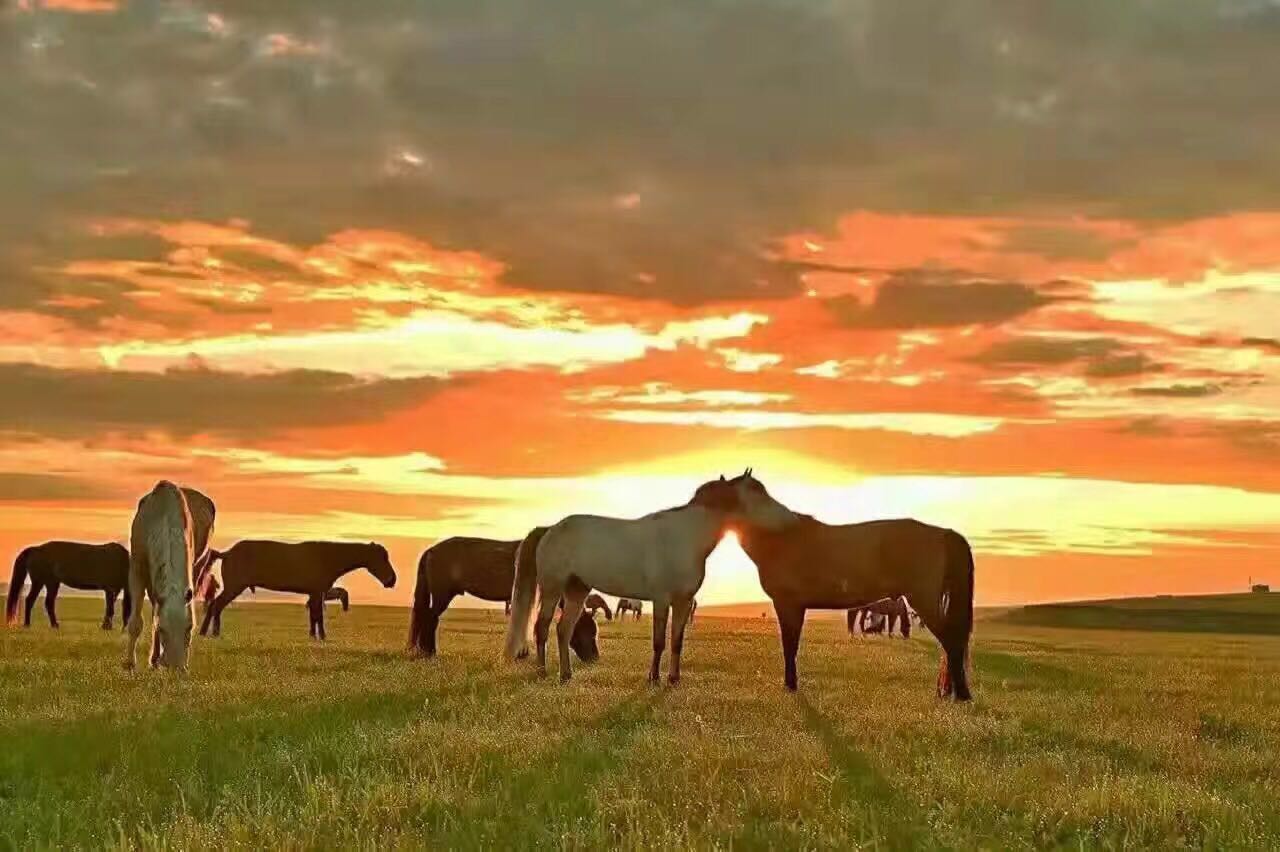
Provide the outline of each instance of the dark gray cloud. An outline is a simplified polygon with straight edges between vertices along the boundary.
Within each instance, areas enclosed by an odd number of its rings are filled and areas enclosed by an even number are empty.
[[[101,483],[87,480],[78,477],[53,474],[36,474],[0,472],[0,502],[24,502],[50,500],[84,500],[107,499],[121,496],[123,492],[116,491]]]
[[[1265,337],[1246,337],[1241,340],[1242,345],[1260,348],[1276,352],[1280,352],[1280,339]]]
[[[1028,368],[1065,365],[1084,361],[1084,375],[1094,378],[1119,378],[1163,371],[1164,367],[1143,353],[1126,350],[1126,345],[1114,339],[1101,337],[1089,338],[1045,336],[1022,336],[996,342],[968,360],[988,366],[1002,368]]]
[[[1173,385],[1140,387],[1134,388],[1130,392],[1137,396],[1177,398],[1197,398],[1213,396],[1223,393],[1222,386],[1215,384],[1199,384],[1182,383]]]
[[[339,373],[301,370],[261,375],[227,373],[197,368],[174,369],[163,373],[118,372],[101,370],[64,370],[24,364],[0,364],[0,397],[9,402],[0,409],[0,431],[54,435],[81,436],[88,433],[164,431],[175,435],[210,434],[263,437],[289,429],[376,421],[397,410],[411,407],[445,385],[438,379],[386,380],[370,381]]]
[[[1035,336],[1024,336],[996,342],[970,360],[976,363],[997,366],[1009,366],[1013,367],[1055,365],[1065,364],[1085,358],[1110,355],[1122,346],[1119,342],[1108,338],[1078,338]]]
[[[5,234],[2,299],[30,303],[66,284],[34,270],[56,268],[77,222],[112,215],[219,220],[243,216],[268,236],[305,242],[350,225],[399,228],[446,247],[482,250],[510,264],[510,279],[535,287],[617,292],[692,303],[730,295],[794,293],[798,269],[770,262],[768,251],[779,234],[827,227],[846,210],[1009,213],[1046,210],[1167,219],[1273,205],[1280,192],[1280,111],[1274,108],[1273,81],[1280,77],[1274,6],[1230,0],[1171,0],[1159,3],[1047,0],[1031,4],[897,0],[587,3],[576,0],[442,0],[166,3],[136,0],[114,15],[23,13],[12,3],[0,16],[0,224]],[[1091,256],[1103,248],[1040,232],[1017,239],[1051,255]]]
[[[997,324],[1016,318],[1060,299],[1045,294],[1031,286],[1010,282],[970,282],[956,279],[953,275],[930,274],[897,274],[881,285],[871,303],[864,303],[856,296],[838,296],[823,301],[825,306],[845,327],[867,329],[908,329],[930,327],[947,327],[976,324]]]

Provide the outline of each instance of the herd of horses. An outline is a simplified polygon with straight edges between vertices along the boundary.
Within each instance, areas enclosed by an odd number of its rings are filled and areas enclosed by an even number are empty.
[[[540,674],[547,672],[547,643],[558,610],[555,640],[561,681],[572,677],[571,651],[583,662],[599,658],[595,614],[639,617],[645,600],[652,603],[652,656],[648,679],[658,682],[669,636],[668,682],[679,682],[684,641],[710,552],[727,532],[734,529],[774,606],[780,628],[786,688],[798,688],[796,658],[808,609],[848,610],[849,632],[909,631],[913,618],[929,630],[941,644],[938,695],[964,701],[971,699],[966,665],[973,624],[974,563],[970,546],[960,533],[905,518],[833,526],[785,507],[748,471],[701,484],[686,504],[629,520],[577,513],[513,541],[458,537],[433,544],[420,558],[410,620],[409,647],[421,657],[435,656],[440,618],[458,594],[508,604],[503,653],[512,661],[534,655]],[[245,590],[260,588],[307,595],[311,636],[324,639],[324,601],[346,595],[334,582],[362,567],[389,589],[397,580],[386,549],[375,543],[241,541],[223,553],[209,547],[216,514],[214,503],[202,493],[163,480],[138,503],[128,547],[55,542],[26,549],[16,559],[5,614],[14,623],[24,582],[29,579],[25,624],[42,589],[52,625],[59,586],[103,590],[107,604],[102,627],[111,628],[116,600],[122,593],[127,636],[124,665],[134,668],[144,597],[152,602],[151,665],[181,670],[188,666],[197,589],[206,603],[199,633],[219,635],[222,611]],[[217,562],[221,562],[221,591],[210,575]],[[600,593],[620,598],[612,611]]]

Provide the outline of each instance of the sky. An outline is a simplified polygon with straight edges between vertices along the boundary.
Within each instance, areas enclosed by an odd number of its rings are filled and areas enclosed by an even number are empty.
[[[6,0],[0,11],[0,560],[35,540],[124,540],[137,498],[163,477],[205,490],[219,505],[217,545],[245,538],[379,540],[390,548],[402,582],[385,593],[366,575],[346,583],[359,600],[408,601],[420,550],[451,534],[511,539],[575,511],[634,516],[685,502],[698,482],[749,467],[790,507],[835,523],[905,515],[961,530],[976,548],[980,605],[1125,595],[1243,590],[1249,580],[1280,583],[1280,50],[1277,0],[1045,0],[1035,3],[899,0],[527,0],[160,2],[152,0]],[[763,599],[753,568],[731,539],[711,556],[703,604]]]

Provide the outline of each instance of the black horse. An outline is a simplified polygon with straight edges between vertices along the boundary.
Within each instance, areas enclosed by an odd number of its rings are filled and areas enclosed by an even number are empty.
[[[56,601],[61,584],[84,590],[102,590],[105,596],[105,611],[101,629],[112,630],[116,598],[123,591],[122,619],[127,624],[133,606],[128,592],[129,552],[124,546],[114,543],[100,545],[56,541],[24,549],[16,559],[8,590],[5,619],[11,625],[16,623],[20,595],[26,581],[30,579],[31,587],[26,599],[23,626],[30,627],[32,611],[41,591],[45,591],[45,607],[51,627],[57,628]]]

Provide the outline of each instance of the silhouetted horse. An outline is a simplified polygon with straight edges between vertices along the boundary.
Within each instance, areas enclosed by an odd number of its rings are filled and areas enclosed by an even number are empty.
[[[603,610],[607,620],[612,621],[613,617],[613,612],[603,597],[598,594],[592,593],[587,596],[584,603],[584,611],[590,613],[593,619],[597,611]]]
[[[215,623],[215,636],[221,634],[217,627],[222,611],[249,586],[309,595],[310,636],[325,640],[323,601],[326,593],[342,575],[364,567],[388,588],[395,586],[396,576],[385,547],[372,543],[309,542],[296,544],[267,541],[241,541],[225,552],[213,552],[212,562],[221,559],[224,588],[201,624],[201,635],[206,635],[212,619]]]
[[[852,635],[860,630],[865,634],[877,634],[887,632],[891,637],[896,627],[900,629],[903,638],[910,638],[912,614],[904,597],[881,600],[865,607],[847,610],[847,631]],[[873,623],[872,616],[877,616],[882,620],[877,628]]]
[[[616,608],[616,612],[619,618],[629,611],[634,613],[635,620],[639,620],[642,614],[643,606],[643,601],[625,598],[620,598]]]
[[[325,602],[332,601],[336,601],[340,602],[343,612],[349,611],[350,605],[350,598],[348,593],[344,588],[335,586],[326,591],[324,595]]]
[[[742,547],[758,568],[762,587],[775,603],[782,639],[786,688],[797,689],[796,656],[807,608],[842,609],[861,607],[880,599],[905,596],[940,643],[943,651],[938,682],[939,695],[966,701],[970,698],[966,666],[973,621],[974,564],[970,546],[960,533],[910,520],[890,520],[835,526],[795,513],[771,497],[749,471],[731,481],[738,494],[738,531]]]
[[[513,587],[516,552],[520,542],[464,537],[454,537],[439,542],[425,551],[420,559],[410,626],[409,644],[412,651],[430,657],[437,653],[437,634],[440,618],[455,596],[469,594],[487,601],[508,601]],[[580,619],[570,642],[574,651],[582,661],[593,661],[600,655],[596,641],[597,626],[593,619]]]
[[[50,625],[57,629],[56,602],[60,584],[84,590],[103,590],[105,597],[105,612],[101,627],[106,631],[112,628],[117,595],[124,591],[122,618],[126,623],[130,616],[132,602],[128,592],[129,552],[124,546],[116,543],[98,545],[56,541],[24,549],[17,557],[8,589],[5,618],[10,625],[16,624],[19,600],[26,580],[30,578],[31,588],[26,598],[23,626],[30,627],[32,610],[42,589],[46,594],[45,607]]]

